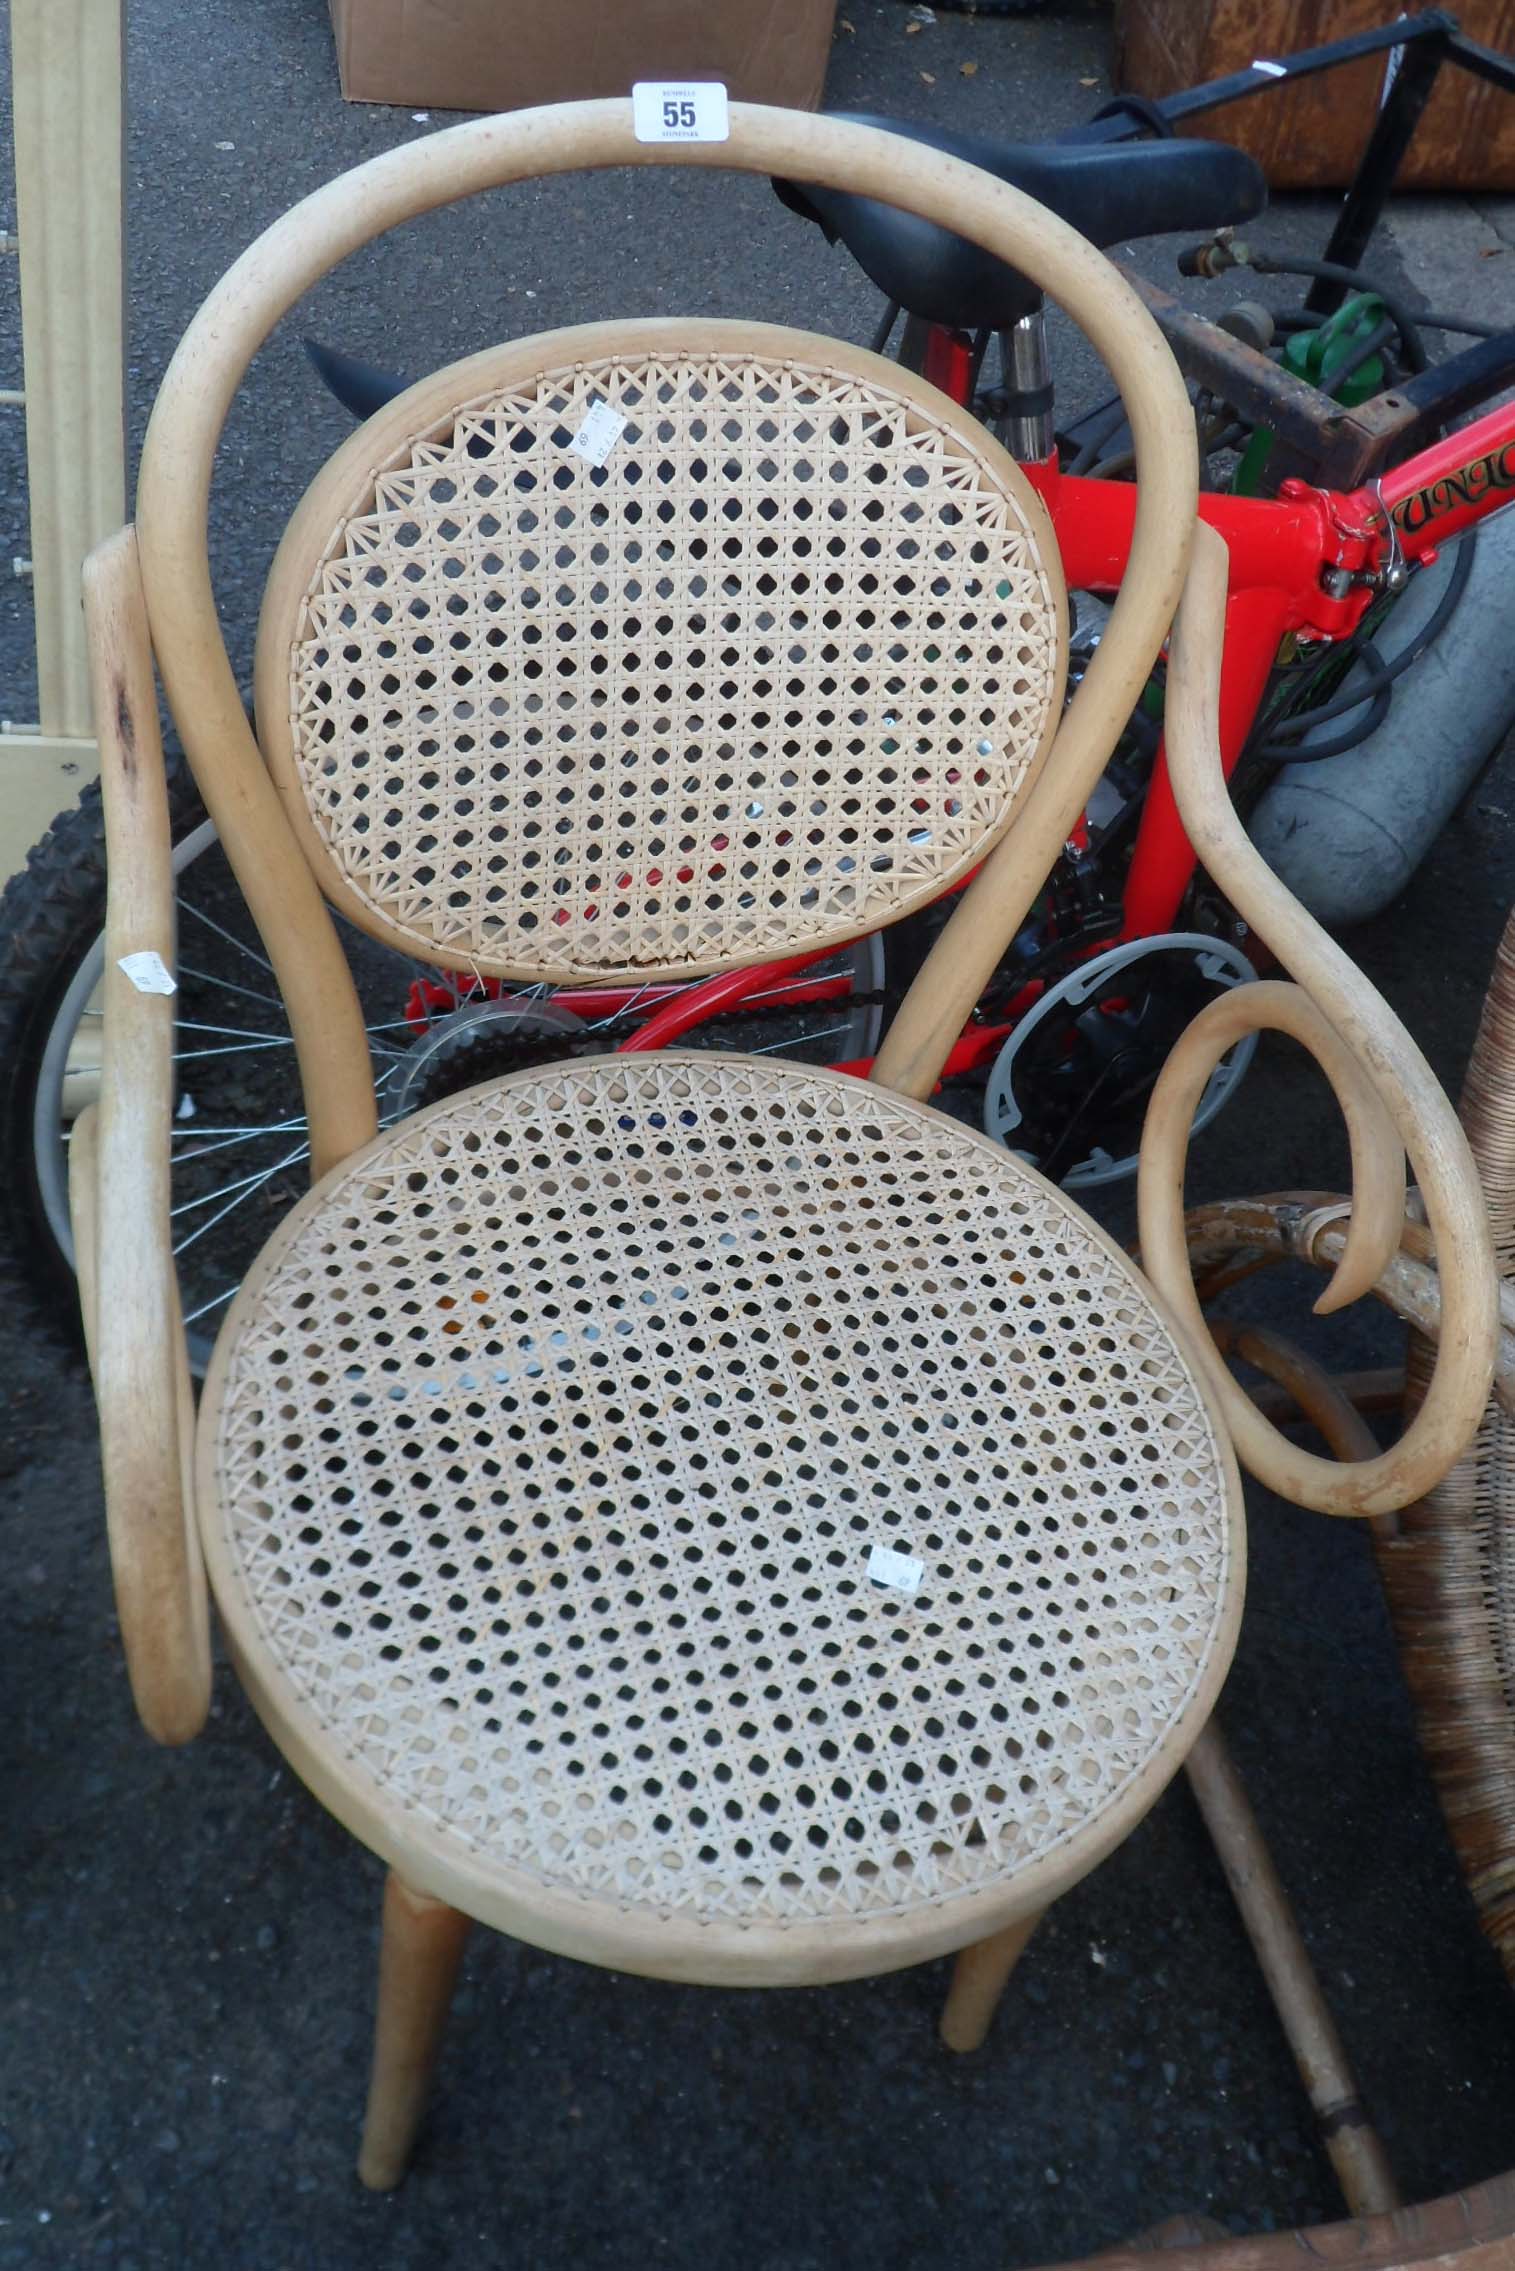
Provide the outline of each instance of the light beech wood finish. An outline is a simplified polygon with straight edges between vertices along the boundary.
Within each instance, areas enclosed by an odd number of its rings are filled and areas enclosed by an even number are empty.
[[[1441,1478],[1476,1430],[1487,1400],[1499,1339],[1499,1289],[1487,1219],[1472,1154],[1453,1107],[1405,1029],[1350,960],[1277,881],[1246,836],[1232,807],[1219,762],[1218,697],[1228,559],[1220,537],[1200,528],[1172,644],[1166,708],[1170,770],[1180,815],[1206,869],[1259,936],[1309,992],[1273,983],[1238,988],[1197,1017],[1178,1041],[1155,1088],[1144,1127],[1139,1170],[1139,1222],[1144,1267],[1191,1327],[1243,1463],[1279,1494],[1320,1511],[1353,1515],[1392,1513],[1411,1503]],[[1184,1231],[1183,1177],[1189,1127],[1212,1069],[1244,1031],[1266,1028],[1290,1032],[1312,1050],[1339,1099],[1351,1138],[1354,1200],[1341,1259],[1316,1308],[1324,1313],[1369,1290],[1398,1247],[1404,1216],[1402,1150],[1409,1153],[1440,1261],[1441,1323],[1437,1363],[1423,1403],[1398,1443],[1375,1456],[1340,1464],[1291,1444],[1261,1415],[1213,1348],[1193,1289]]]
[[[93,737],[49,736],[32,730],[0,730],[0,877],[16,871],[62,811],[69,810],[98,771],[98,751]]]
[[[124,0],[11,0],[10,17],[17,249],[19,256],[24,391],[10,400],[25,403],[30,577],[37,672],[36,722],[0,734],[0,880],[21,866],[27,852],[96,772],[85,634],[78,605],[80,567],[93,546],[119,527],[126,515],[123,233],[122,229]]]
[[[1336,2024],[1321,1993],[1285,1891],[1217,1723],[1212,1718],[1191,1748],[1185,1771],[1226,1876],[1316,2114],[1323,2143],[1352,2214],[1364,2216],[1398,2208],[1401,2198],[1379,2136],[1365,2112]]]
[[[77,605],[78,578],[85,558],[125,517],[124,286],[122,219],[124,0],[12,0],[10,31],[16,102],[14,116],[17,224],[22,305],[32,589],[35,608],[40,735],[49,738],[90,736],[92,720],[85,636]]]
[[[437,1900],[415,1892],[391,1870],[385,1886],[373,2063],[358,2169],[360,2179],[369,2190],[390,2190],[402,2180],[422,2117],[471,1923],[468,1917]]]
[[[84,593],[100,750],[108,871],[99,1121],[86,1140],[96,1150],[95,1249],[92,1349],[116,1602],[133,1693],[143,1723],[159,1741],[179,1744],[198,1732],[208,1710],[211,1678],[207,1590],[184,1459],[193,1406],[171,1247],[169,1159],[173,1088],[174,1008],[171,996],[139,990],[120,965],[125,956],[154,952],[171,972],[175,953],[171,836],[152,663],[134,535],[128,529],[96,549],[85,568]]]
[[[1402,2198],[1381,2140],[1371,2121],[1282,1883],[1219,1725],[1213,1716],[1190,1751],[1184,1771],[1223,1868],[1317,2118],[1322,2140],[1352,2214],[1364,2217],[1398,2208]],[[1222,1355],[1245,1360],[1282,1389],[1323,1435],[1333,1456],[1342,1461],[1372,1459],[1378,1443],[1361,1415],[1320,1365],[1272,1329],[1229,1319],[1211,1321],[1211,1334]]]
[[[997,1934],[966,1947],[955,1960],[949,1991],[940,2023],[940,2036],[946,2047],[962,2055],[982,2047],[1005,1988],[1044,1911],[1037,1911],[1020,1918]]]
[[[956,1950],[1054,1899],[1126,1835],[1169,1781],[1225,1677],[1240,1611],[1245,1539],[1231,1450],[1162,1309],[1121,1251],[1067,1198],[979,1131],[838,1072],[731,1054],[669,1052],[581,1061],[485,1084],[401,1123],[298,1202],[252,1267],[219,1339],[202,1395],[199,1482],[214,1593],[246,1687],[278,1743],[331,1810],[409,1881],[534,1944],[656,1976],[749,1986],[862,1976]],[[889,1543],[923,1564],[913,1600],[869,1580],[869,1547]],[[362,1520],[350,1504],[355,1472],[384,1482]],[[418,1719],[418,1671],[437,1717]]]
[[[158,659],[187,750],[286,995],[306,1094],[316,1178],[373,1138],[375,1110],[361,1019],[311,867],[248,728],[218,628],[204,551],[211,461],[228,404],[249,359],[285,306],[340,257],[396,221],[490,183],[614,159],[646,163],[621,102],[477,123],[392,154],[321,192],[265,235],[217,290],[181,346],[159,397],[143,458],[139,511]],[[1038,818],[1034,784],[1014,835],[1025,842],[1007,890],[992,857],[964,897],[952,952],[937,955],[914,999],[916,1032],[896,1071],[901,1085],[927,1089],[949,1042],[943,984],[971,998],[1014,926],[1066,833],[1061,807],[1081,804],[1150,669],[1183,577],[1196,491],[1194,455],[1171,438],[1190,431],[1185,398],[1170,356],[1122,282],[1079,238],[1023,199],[954,162],[848,125],[737,108],[727,145],[653,153],[654,159],[790,171],[909,201],[933,217],[968,230],[1052,288],[1086,328],[1128,395],[1143,476],[1130,575],[1093,668],[1047,756],[1044,732],[1029,746],[1022,787],[1055,762],[1066,786]],[[846,1976],[957,1947],[1044,1903],[1096,1859],[1157,1794],[1205,1713],[1234,1641],[1242,1562],[1235,1470],[1207,1415],[1202,1423],[1218,1482],[1210,1505],[1229,1560],[1198,1622],[1202,1645],[1188,1699],[1156,1745],[1063,1850],[1056,1844],[988,1898],[861,1914],[862,1936],[794,1917],[775,1946],[718,1948],[725,1927],[707,1920],[682,1953],[664,1917],[586,1917],[581,1897],[538,1886],[502,1899],[497,1872],[429,1835],[415,1807],[378,1798],[357,1823],[420,1896],[529,1928],[542,1943],[684,1976],[757,1980]],[[339,1738],[271,1695],[256,1637],[232,1614],[231,1650],[292,1762],[343,1816]],[[221,1555],[212,1506],[219,1485],[212,1394],[200,1442],[209,1486],[207,1541]],[[1139,1344],[1193,1381],[1163,1318],[1151,1310]],[[943,416],[917,382],[878,374],[912,419]],[[366,2172],[385,2176],[405,2146],[377,2143]],[[1020,493],[1021,520],[1046,542],[1036,505]],[[1060,678],[1064,630],[1056,588],[1054,686]],[[987,1157],[979,1138],[957,1130],[954,1141]],[[998,466],[999,487],[1015,493],[1018,477]],[[993,451],[975,439],[970,454],[982,465]]]
[[[1240,1201],[1207,1202],[1185,1213],[1185,1236],[1202,1303],[1265,1267],[1294,1258],[1333,1272],[1345,1251],[1350,1200],[1311,1193],[1284,1193]],[[1383,1266],[1371,1289],[1375,1297],[1433,1345],[1439,1341],[1441,1325],[1440,1279],[1430,1241],[1418,1224],[1403,1225],[1400,1248]],[[1365,1409],[1401,1409],[1405,1374],[1396,1371],[1331,1376]],[[1501,1288],[1499,1337],[1492,1382],[1493,1393],[1505,1413],[1515,1414],[1515,1329],[1509,1321],[1509,1287]],[[1263,1393],[1253,1400],[1271,1417],[1277,1416],[1273,1398]]]
[[[1515,2172],[1430,2202],[1352,2221],[1241,2238],[1207,2240],[1195,2245],[1164,2245],[1155,2256],[1149,2240],[1041,2269],[1041,2271],[1510,2271],[1515,2262]]]
[[[187,753],[284,991],[306,1096],[316,1187],[265,1249],[228,1315],[208,1382],[197,1447],[203,1537],[234,1660],[291,1766],[396,1871],[366,2176],[387,2183],[404,2164],[465,1913],[565,1952],[671,1977],[755,1984],[851,1977],[990,1941],[965,1967],[954,2029],[986,2015],[1013,1937],[1134,1825],[1177,1768],[1208,1714],[1234,1644],[1245,1548],[1219,1356],[1073,1207],[1006,1153],[919,1102],[1064,842],[1150,673],[1189,570],[1198,482],[1189,405],[1173,359],[1134,295],[1093,248],[1014,191],[943,155],[851,123],[733,105],[726,144],[641,147],[622,100],[476,121],[384,155],[314,194],[262,236],[206,301],[164,378],[143,454],[138,519],[153,643]],[[270,329],[311,283],[383,230],[479,188],[611,162],[700,164],[788,174],[885,198],[969,235],[1043,284],[1085,330],[1126,399],[1140,479],[1131,563],[1098,653],[1050,742],[1037,724],[1004,790],[1007,820],[909,994],[867,1085],[807,1068],[700,1055],[580,1063],[453,1098],[379,1140],[365,1031],[321,889],[332,863],[311,835],[298,761],[271,775],[248,725],[212,597],[205,537],[213,456],[232,395]],[[675,1744],[631,1774],[597,1704],[590,1783],[548,1769],[540,1732],[516,1730],[460,1621],[458,1557],[434,1568],[385,1522],[421,1467],[398,1448],[422,1425],[438,1473],[465,1472],[479,1447],[489,1507],[520,1529],[519,1560],[539,1554],[543,1487],[603,1509],[654,1449],[653,1536],[617,1553],[613,1586],[655,1587],[684,1632],[702,1576],[677,1527],[720,1500],[753,1388],[707,1364],[691,1397],[680,1369],[730,1331],[714,1208],[734,1173],[737,1243],[755,1220],[766,1245],[739,1339],[781,1352],[761,1488],[736,1491],[750,1515],[789,1455],[803,1453],[778,1563],[751,1588],[762,1602],[823,1564],[838,1615],[893,1630],[850,1566],[896,1456],[898,1349],[856,1395],[846,1352],[889,1321],[874,1284],[919,1277],[918,1387],[943,1373],[954,1442],[910,1447],[927,1585],[991,1618],[1056,1584],[1027,1521],[1012,1544],[973,1527],[1023,1515],[986,1387],[959,1442],[966,1379],[1017,1332],[1033,1498],[1070,1524],[1111,1521],[1127,1542],[1115,1619],[1166,1635],[1161,1691],[1146,1709],[1123,1686],[1124,1642],[1061,1672],[1028,1637],[1062,1733],[1017,1779],[1015,1741],[933,1704],[921,1678],[889,1710],[936,1795],[902,1805],[880,1766],[796,1749],[794,1699],[771,1679],[776,1719],[732,1718],[784,1822],[760,1860],[700,1838],[710,1808]],[[1350,1123],[1358,1204],[1334,1287],[1338,1300],[1373,1280],[1404,1211],[1399,1136],[1408,1134],[1446,1266],[1453,1368],[1395,1480],[1414,1486],[1482,1405],[1493,1349],[1463,1157],[1407,1127],[1428,1100],[1382,1057],[1409,1044],[1349,965],[1311,950],[1311,991],[1248,989],[1325,1061]],[[1203,641],[1219,646],[1225,570],[1202,548],[1174,664],[1175,781],[1203,818],[1222,788]],[[156,1003],[138,1099],[153,1165],[130,1195],[156,1233],[162,1347],[149,1383],[160,1480],[168,1471],[181,1337],[166,1270],[167,1004]],[[318,483],[271,592],[259,688],[328,700],[278,659],[370,493]],[[571,1333],[546,1253],[592,1282],[595,1207],[629,1190],[664,1208],[646,1294],[574,1300]],[[634,1422],[648,1437],[590,1470],[572,1372],[597,1381],[622,1331],[664,1334]],[[918,384],[846,350],[836,361],[937,431],[1046,538],[1017,481]],[[97,1345],[104,1351],[116,1238],[109,1060],[101,1109]],[[1177,1189],[1178,1218],[1143,1220],[1155,1250],[1177,1245],[1186,1317],[1197,1317],[1182,1247],[1182,1091],[1152,1154]],[[167,886],[154,850],[119,911],[163,921]],[[98,609],[97,672],[107,696],[122,642]],[[536,1718],[574,1733],[568,1700],[544,1675]],[[536,1452],[488,1451],[496,1406]],[[1342,1498],[1391,1499],[1393,1485],[1370,1463]],[[902,1212],[881,1243],[866,1209],[895,1187]],[[383,432],[414,453],[415,398]],[[460,404],[420,390],[440,440]],[[138,682],[151,671],[137,622],[123,643]],[[992,1302],[973,1274],[989,1245],[999,1257]],[[1123,1450],[1119,1496],[1100,1463],[1109,1441]],[[762,1141],[748,1181],[726,1153]],[[116,988],[106,1031],[135,1029]],[[427,1497],[422,1528],[439,1537],[447,1510]],[[817,1282],[822,1233],[844,1254]],[[542,1560],[543,1598],[572,1577]],[[1321,1498],[1317,1463],[1288,1473]],[[1275,929],[1305,919],[1270,897]],[[504,1339],[489,1304],[515,1303]]]
[[[1129,570],[1099,648],[1039,777],[1056,788],[1029,796],[1018,824],[979,873],[886,1040],[876,1077],[915,1094],[927,1095],[963,1019],[1046,874],[1146,679],[1181,590],[1197,495],[1197,454],[1186,445],[1192,422],[1181,378],[1160,333],[1112,266],[1075,232],[1014,190],[947,156],[852,123],[738,104],[731,107],[729,140],[720,144],[640,145],[632,133],[628,100],[528,111],[467,123],[386,153],[313,194],[263,234],[216,288],[184,336],[159,391],[142,456],[137,509],[159,669],[197,779],[281,982],[307,1097],[314,1177],[369,1139],[375,1126],[368,1055],[357,999],[311,869],[298,857],[288,817],[249,728],[217,619],[206,546],[212,460],[228,408],[250,359],[281,315],[338,261],[396,224],[480,190],[515,180],[609,164],[693,164],[792,175],[900,203],[981,242],[1047,287],[1085,331],[1128,401],[1141,483]]]

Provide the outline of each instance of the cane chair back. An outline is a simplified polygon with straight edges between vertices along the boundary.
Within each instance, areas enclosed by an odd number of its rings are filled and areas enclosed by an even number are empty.
[[[934,151],[846,123],[734,106],[727,143],[645,147],[613,101],[454,128],[339,179],[272,227],[212,294],[175,355],[153,411],[139,485],[138,528],[154,648],[182,739],[281,984],[296,1041],[318,1173],[372,1135],[376,1121],[363,1019],[319,896],[424,960],[508,976],[685,975],[843,939],[909,911],[979,865],[928,986],[879,1071],[893,1085],[928,1092],[952,1035],[1044,880],[1153,664],[1181,590],[1198,487],[1183,384],[1144,311],[1094,248],[1026,199]],[[504,181],[609,162],[712,164],[830,179],[978,231],[1065,302],[1130,398],[1141,472],[1130,568],[1096,658],[1064,712],[1062,577],[1044,514],[1011,460],[935,390],[861,351],[750,325],[640,324],[497,349],[410,392],[339,453],[297,513],[270,580],[256,666],[261,745],[249,726],[219,625],[205,546],[212,461],[225,414],[254,352],[287,305],[339,259],[398,220]],[[569,413],[593,401],[626,420],[601,468],[575,453]],[[655,531],[658,613],[636,612]],[[510,457],[509,514],[491,486]],[[720,591],[703,552],[718,530]],[[531,525],[550,491],[553,526]]]
[[[524,981],[685,976],[847,940],[921,906],[978,864],[1006,826],[1042,760],[1060,709],[1066,645],[1061,571],[1045,511],[1014,462],[963,412],[877,356],[774,326],[666,321],[588,326],[477,356],[413,389],[365,426],[321,473],[295,517],[274,567],[260,635],[256,702],[264,750],[318,880],[349,917],[386,942],[427,960]],[[606,431],[604,452],[577,436]]]

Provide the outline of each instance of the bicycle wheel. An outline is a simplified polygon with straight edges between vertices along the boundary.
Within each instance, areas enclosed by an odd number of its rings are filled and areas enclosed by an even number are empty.
[[[225,1308],[257,1250],[308,1180],[308,1144],[291,1037],[272,971],[184,764],[172,761],[169,778],[178,910],[176,1108],[172,1131],[175,1248],[193,1364],[202,1371]],[[97,787],[50,830],[0,901],[0,1130],[11,1169],[0,1192],[0,1295],[22,1304],[68,1346],[80,1343],[66,1187],[70,1124],[97,1090],[106,857]],[[449,1092],[550,1057],[612,1050],[646,1011],[634,995],[612,1015],[587,1019],[550,987],[484,989],[382,947],[339,919],[368,1027],[382,1122],[389,1122]],[[821,967],[849,980],[843,997],[792,1006],[781,991],[694,1031],[679,1044],[788,1054],[825,1064],[873,1054],[882,1022],[883,942],[873,935]]]

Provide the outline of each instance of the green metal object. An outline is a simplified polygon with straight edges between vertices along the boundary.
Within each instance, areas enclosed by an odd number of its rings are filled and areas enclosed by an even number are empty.
[[[1380,391],[1385,383],[1385,367],[1380,353],[1362,351],[1387,318],[1384,302],[1374,293],[1353,293],[1321,326],[1289,334],[1283,350],[1283,366],[1305,382],[1331,394],[1345,407],[1352,407]],[[1235,494],[1257,495],[1262,489],[1266,464],[1275,440],[1271,429],[1256,428],[1232,478]]]

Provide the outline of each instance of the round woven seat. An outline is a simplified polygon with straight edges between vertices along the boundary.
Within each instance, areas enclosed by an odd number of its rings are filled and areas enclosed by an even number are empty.
[[[858,1975],[957,1947],[1055,1894],[1115,1844],[1176,1769],[1225,1672],[1239,1609],[1243,1556],[1235,1472],[1197,1382],[1143,1281],[1095,1227],[1015,1158],[930,1109],[832,1072],[707,1054],[609,1058],[529,1073],[450,1099],[378,1140],[301,1202],[253,1268],[222,1335],[201,1415],[201,1507],[215,1590],[244,1679],[298,1769],[338,1815],[417,1883],[536,1943],[650,1972],[746,1982]],[[879,1545],[922,1567],[915,1592],[869,1577]]]

